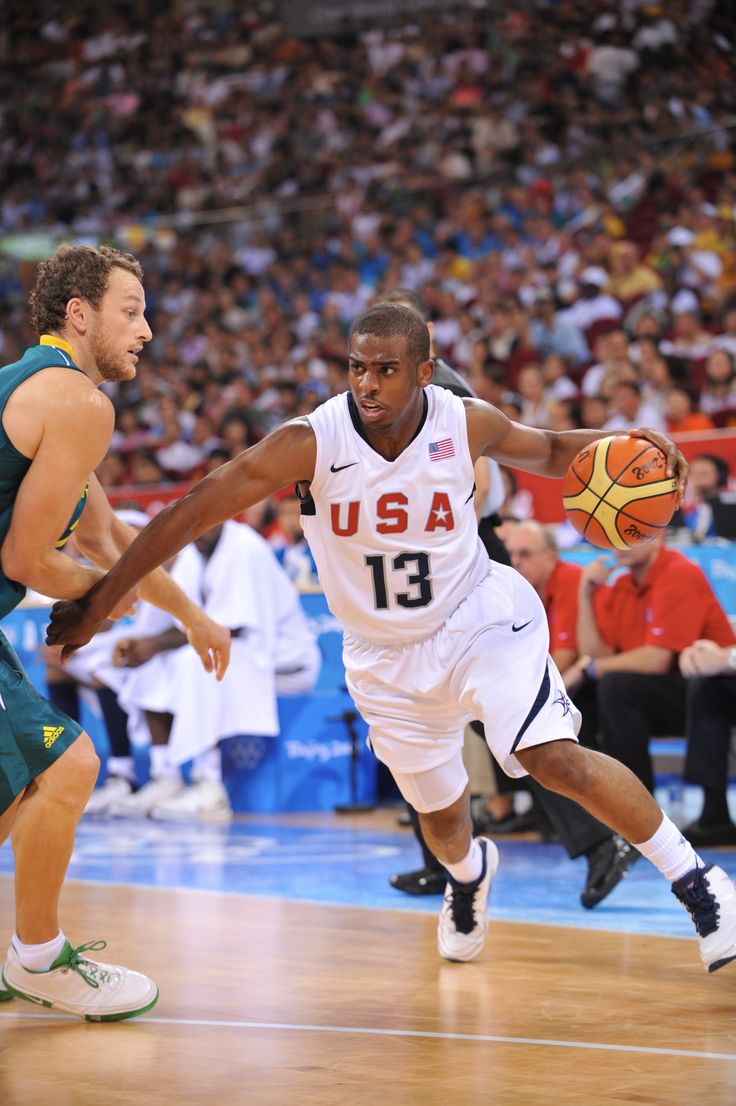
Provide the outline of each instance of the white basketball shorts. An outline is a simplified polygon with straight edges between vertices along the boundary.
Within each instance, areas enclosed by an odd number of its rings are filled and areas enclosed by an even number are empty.
[[[394,647],[369,643],[345,634],[344,652],[347,686],[359,711],[369,726],[369,743],[377,758],[388,766],[405,798],[421,811],[442,809],[460,796],[468,779],[462,764],[463,731],[469,719],[483,721],[488,745],[499,765],[511,778],[527,775],[515,754],[520,750],[555,740],[576,740],[581,715],[567,696],[561,676],[548,654],[549,636],[545,610],[536,592],[513,568],[493,563],[489,574],[458,607],[435,634],[419,641]],[[430,793],[411,783],[425,774]]]

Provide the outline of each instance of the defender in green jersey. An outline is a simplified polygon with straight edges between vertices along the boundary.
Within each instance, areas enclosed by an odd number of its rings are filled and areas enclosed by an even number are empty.
[[[15,608],[29,587],[55,598],[78,599],[113,565],[136,534],[114,515],[94,472],[107,450],[114,425],[114,407],[97,386],[103,382],[133,379],[139,354],[152,335],[146,319],[141,267],[134,257],[111,249],[67,246],[41,265],[31,299],[32,321],[42,337],[19,361],[0,369],[0,618]],[[93,1021],[127,1019],[150,1009],[159,996],[155,983],[142,973],[88,959],[87,950],[104,947],[104,941],[73,948],[58,926],[58,899],[72,851],[76,826],[96,780],[99,764],[92,742],[77,723],[54,707],[32,687],[10,645],[0,631],[0,843],[11,834],[15,857],[16,929],[2,972],[3,985],[10,994]],[[229,634],[192,603],[163,571],[155,571],[141,585],[140,594],[180,620],[206,668],[222,677],[229,659]],[[73,560],[63,550],[71,531],[90,565]],[[129,609],[136,595],[129,593],[112,612],[116,618]]]

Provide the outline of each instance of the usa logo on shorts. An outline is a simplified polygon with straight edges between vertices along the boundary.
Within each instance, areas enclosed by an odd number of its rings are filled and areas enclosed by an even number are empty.
[[[559,705],[561,706],[564,717],[571,713],[571,701],[562,691],[558,691],[557,699],[553,700],[553,705]]]
[[[435,442],[430,442],[428,446],[430,461],[438,461],[456,456],[452,437]]]

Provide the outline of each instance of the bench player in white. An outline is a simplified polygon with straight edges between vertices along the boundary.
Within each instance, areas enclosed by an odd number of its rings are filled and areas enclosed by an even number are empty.
[[[513,569],[490,562],[479,539],[473,506],[473,463],[482,454],[504,464],[551,477],[562,477],[578,449],[603,435],[595,431],[546,432],[516,424],[481,399],[461,399],[429,383],[432,373],[427,326],[411,309],[384,303],[363,313],[353,325],[349,354],[349,391],[328,401],[311,415],[289,422],[196,485],[185,497],[156,516],[107,575],[81,600],[55,605],[49,641],[65,643],[68,651],[88,640],[116,600],[150,570],[200,534],[289,483],[298,483],[303,497],[304,528],[330,608],[343,625],[347,686],[370,727],[369,741],[377,757],[389,766],[404,797],[419,811],[426,842],[448,870],[448,884],[439,919],[438,942],[442,957],[463,962],[477,956],[485,942],[489,886],[499,860],[492,841],[472,838],[467,779],[460,752],[466,719],[481,718],[492,753],[510,776],[530,774],[545,786],[572,798],[630,842],[662,871],[695,923],[704,965],[710,972],[736,958],[736,888],[722,869],[705,865],[639,781],[620,763],[576,743],[578,715],[549,656],[545,612],[535,590]],[[676,471],[683,488],[687,465],[672,443],[654,432],[635,430],[665,450],[669,476]]]

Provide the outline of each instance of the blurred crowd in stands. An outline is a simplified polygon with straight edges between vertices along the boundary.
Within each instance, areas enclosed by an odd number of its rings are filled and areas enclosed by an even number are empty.
[[[98,475],[107,487],[186,480],[206,472],[286,419],[307,412],[346,386],[346,339],[351,322],[382,290],[402,285],[423,295],[435,322],[435,348],[483,396],[526,424],[552,428],[647,425],[672,432],[736,426],[736,35],[727,6],[704,0],[588,2],[571,0],[469,6],[394,26],[301,40],[288,36],[269,3],[230,4],[122,3],[87,8],[32,1],[7,13],[0,39],[0,360],[8,362],[35,340],[23,318],[39,240],[110,241],[137,254],[145,267],[148,316],[154,335],[135,383],[110,392],[118,410],[114,444]]]
[[[601,0],[518,0],[518,4],[477,0],[380,26],[348,27],[328,36],[296,39],[279,20],[277,0],[161,0],[154,6],[142,0],[27,0],[4,11],[0,27],[0,363],[12,362],[34,341],[25,306],[36,265],[61,241],[108,242],[135,253],[144,266],[149,319],[154,335],[132,384],[104,386],[117,407],[116,434],[98,473],[105,488],[137,503],[136,490],[197,479],[276,427],[346,389],[347,336],[355,316],[390,289],[407,288],[427,301],[435,350],[481,396],[527,425],[551,429],[652,427],[672,433],[736,428],[736,29],[730,5],[710,0]],[[504,470],[506,536],[512,561],[543,598],[568,692],[584,702],[591,740],[631,765],[650,789],[655,782],[647,738],[653,733],[686,735],[691,743],[684,775],[704,790],[703,812],[683,831],[696,845],[736,843],[727,794],[733,701],[734,633],[700,569],[658,542],[617,556],[627,571],[609,590],[603,567],[560,564],[554,535],[532,522],[532,494]],[[720,529],[713,498],[735,484],[725,459],[706,445],[692,461],[689,497],[677,519],[696,538],[736,535],[736,502],[730,503],[730,531]],[[295,491],[290,488],[247,518],[268,537],[288,575],[302,587],[314,584],[317,572],[301,531]],[[588,849],[565,840],[569,854],[589,856],[583,906],[601,902],[635,859],[628,844],[608,834]],[[480,812],[494,833],[518,827],[511,794],[502,791]],[[107,770],[126,793],[134,782],[125,719],[117,719],[121,742]],[[427,852],[424,869],[399,876],[394,886],[415,895],[445,886]],[[219,785],[212,810],[230,816],[215,760],[200,781]],[[622,597],[637,598],[639,615],[599,616]],[[646,572],[656,619],[640,612]],[[187,793],[175,817],[203,814]],[[139,815],[146,801],[145,787],[127,799]],[[95,793],[98,812],[113,792]]]

